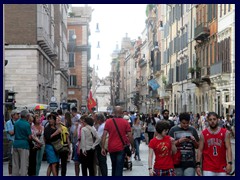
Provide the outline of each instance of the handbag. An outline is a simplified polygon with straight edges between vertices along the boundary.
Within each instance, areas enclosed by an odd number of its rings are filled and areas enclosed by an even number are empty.
[[[181,161],[181,151],[179,150],[177,150],[176,154],[175,154],[172,156],[174,165],[179,165]]]
[[[59,151],[66,153],[70,152],[69,151],[69,147],[68,144],[64,144],[62,149]]]
[[[51,144],[52,144],[55,151],[56,152],[60,153],[59,152],[63,149],[63,146],[61,142],[61,139],[57,139],[56,141],[51,142]]]

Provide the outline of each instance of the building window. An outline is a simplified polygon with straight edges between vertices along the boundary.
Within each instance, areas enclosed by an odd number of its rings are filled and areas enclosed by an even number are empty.
[[[222,3],[220,6],[220,17],[222,17]]]
[[[42,64],[43,60],[42,59],[42,55],[40,53],[39,57],[39,61],[38,68],[39,74],[42,74],[42,69],[43,65]]]
[[[224,4],[224,15],[226,15],[226,4]]]
[[[70,75],[69,77],[68,86],[71,87],[76,87],[77,85],[76,81],[77,83],[76,79],[76,75]]]
[[[74,53],[69,53],[69,65],[70,69],[72,67],[74,67],[74,57],[75,59]]]
[[[229,102],[229,95],[226,95],[225,98],[225,102]]]
[[[75,30],[69,30],[68,32],[69,38],[68,36],[69,43],[73,43],[75,40],[74,36],[75,34]]]

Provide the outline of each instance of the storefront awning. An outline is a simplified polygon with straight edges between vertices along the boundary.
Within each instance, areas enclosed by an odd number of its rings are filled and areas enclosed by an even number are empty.
[[[235,101],[231,101],[233,102],[223,102],[223,107],[225,108],[229,108],[229,106],[234,107],[235,107]]]

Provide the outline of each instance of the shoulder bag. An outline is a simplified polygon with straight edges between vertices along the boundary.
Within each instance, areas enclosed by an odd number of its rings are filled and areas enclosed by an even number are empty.
[[[57,139],[56,141],[51,142],[51,144],[52,144],[55,151],[55,152],[59,153],[63,148],[63,146],[61,142],[61,139]]]
[[[116,123],[114,118],[112,118],[113,121],[119,136],[124,148],[125,153],[126,152],[130,151],[129,146],[126,144],[124,142],[121,135],[120,134],[119,130]]]

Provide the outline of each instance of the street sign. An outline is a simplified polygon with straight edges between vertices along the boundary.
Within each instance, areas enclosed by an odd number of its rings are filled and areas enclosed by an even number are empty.
[[[68,103],[64,102],[62,104],[61,102],[61,107],[64,111],[64,109],[68,109]]]
[[[49,102],[49,107],[52,109],[57,109],[58,108],[58,104],[55,102],[51,102],[50,104]]]

